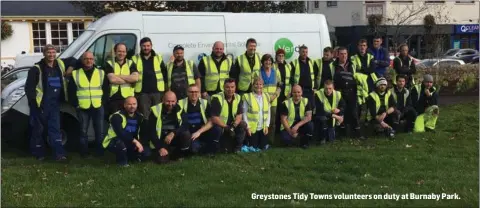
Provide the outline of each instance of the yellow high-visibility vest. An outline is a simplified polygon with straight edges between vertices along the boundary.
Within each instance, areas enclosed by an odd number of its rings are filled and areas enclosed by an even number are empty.
[[[369,94],[375,102],[375,106],[376,110],[375,111],[377,115],[381,105],[381,101],[379,96],[376,91],[374,91]],[[387,106],[388,106],[388,102],[390,95],[391,97],[391,93],[392,92],[388,91],[385,93],[384,100],[384,105]],[[372,120],[370,119],[375,118],[376,115],[371,115],[371,114],[368,110],[367,115],[367,120]]]
[[[161,139],[163,122],[162,117],[162,113],[163,103],[160,103],[156,105],[151,107],[151,111],[156,118],[157,118],[156,127],[156,134],[158,139]],[[177,114],[177,118],[179,123],[180,126],[182,122],[181,114],[181,111],[180,110]],[[153,149],[156,147],[154,145],[151,140],[149,146]]]
[[[226,58],[221,64],[219,69],[218,70],[214,60],[215,59],[211,56],[204,56],[202,59],[205,66],[206,71],[205,74],[205,87],[206,91],[216,91],[218,87],[218,85],[220,85],[220,89],[223,93],[224,84],[224,81],[229,78],[229,74],[232,63],[232,61],[230,58]]]
[[[117,114],[121,116],[122,120],[122,129],[125,129],[127,126],[127,120],[126,116],[121,113],[121,111],[117,111],[109,117],[110,123],[108,131],[106,136],[103,142],[102,141],[102,145],[105,149],[106,148],[109,146],[110,142],[113,138],[117,137],[117,136],[111,124],[111,120],[112,116]],[[137,134],[136,137],[139,138],[139,134]]]
[[[79,107],[82,109],[89,109],[92,105],[94,109],[101,107],[102,103],[103,90],[102,89],[105,74],[104,71],[96,68],[92,69],[93,70],[92,75],[90,81],[88,79],[83,68],[73,71],[72,74],[73,79],[77,87],[77,91],[76,93],[78,100]]]
[[[285,85],[284,95],[287,96],[291,93],[291,89],[292,87],[290,83],[291,71],[291,65],[287,63],[285,63],[285,81],[284,85]],[[275,70],[276,68],[278,72],[279,71],[278,64],[279,63],[275,63],[274,66]]]
[[[323,74],[323,60],[321,59],[320,59],[316,60],[316,62],[319,70],[318,73],[317,78],[316,82],[317,81],[319,87],[317,88],[319,89],[323,88],[324,83],[321,83],[321,81]],[[332,82],[335,72],[333,64],[333,62],[332,61],[329,65],[330,72],[332,77]]]
[[[323,104],[323,107],[324,111],[331,114],[333,110],[337,108],[341,99],[341,92],[337,91],[334,90],[332,94],[332,102],[331,104],[325,94],[325,90],[323,89],[321,89],[316,92],[316,95]],[[333,118],[332,120],[334,124],[335,123],[335,119]]]
[[[161,69],[161,64],[163,59],[161,55],[157,54],[153,58],[153,65],[156,78],[157,82],[157,87],[158,91],[162,92],[165,91],[165,84],[163,75]],[[142,91],[143,71],[143,62],[140,54],[132,57],[133,62],[136,64],[138,72],[139,72],[139,77],[138,81],[135,85],[135,92],[139,93],[140,92]]]
[[[267,128],[266,124],[267,120],[270,115],[268,114],[270,106],[268,101],[269,101],[268,95],[266,93],[262,93],[263,104],[263,108],[261,109],[255,97],[256,96],[253,92],[251,93],[247,93],[243,95],[243,101],[247,103],[248,107],[247,114],[248,121],[248,125],[252,133],[257,131],[257,126],[259,122],[260,119],[263,119],[263,129]],[[260,110],[264,111],[263,112],[263,118],[260,118]]]
[[[294,78],[294,83],[292,84],[299,84],[300,76],[300,68],[299,59],[295,59],[293,62]],[[310,73],[312,88],[312,89],[314,88],[315,80],[314,70],[313,65],[314,67],[314,61],[311,60],[311,58],[308,62]]]
[[[252,83],[252,80],[255,75],[259,76],[260,67],[261,67],[260,59],[260,55],[257,53],[255,53],[255,63],[253,67],[254,68],[251,68],[246,55],[244,54],[240,55],[236,60],[240,68],[239,78],[238,89],[242,91],[247,91]]]
[[[207,122],[208,121],[205,113],[207,105],[207,100],[200,98],[199,99],[197,102],[197,104],[200,104],[201,113],[203,122],[206,124]],[[182,110],[183,111],[186,113],[188,112],[188,106],[189,100],[188,102],[188,97],[178,101],[178,104]]]
[[[111,84],[110,97],[111,97],[115,94],[120,90],[121,95],[124,99],[130,96],[134,96],[134,88],[131,84],[127,83],[125,84],[119,85],[115,84]],[[130,66],[134,63],[130,60],[126,59],[125,61],[126,63],[121,66],[116,62],[113,64],[111,60],[107,61],[108,64],[113,67],[115,76],[116,75],[130,75]]]
[[[228,105],[227,100],[225,97],[225,95],[223,91],[212,96],[212,100],[213,98],[217,98],[220,104],[221,108],[220,114],[219,116],[221,120],[222,120],[224,124],[228,125],[227,123],[229,116],[231,116],[235,119],[236,112],[238,111],[238,106],[240,102],[241,98],[240,95],[239,95],[235,93],[233,98],[232,107],[232,114],[234,115],[229,115],[229,109]]]
[[[41,105],[41,102],[43,98],[43,88],[42,75],[42,71],[39,65],[37,64],[38,65],[34,65],[39,71],[39,80],[36,86],[36,102],[38,107],[42,106]],[[56,59],[57,62],[61,71],[61,77],[63,84],[63,89],[66,101],[67,99],[68,101],[67,84],[66,79],[64,79],[65,70],[65,66],[63,61],[60,59]]]
[[[275,82],[270,84],[266,84],[265,80],[264,83],[265,83],[263,86],[263,92],[267,93],[269,95],[269,99],[270,98],[276,95],[277,86],[280,81],[281,83],[281,76],[279,71],[275,69],[272,68],[271,71],[271,76],[273,72],[275,75]],[[277,106],[277,104],[278,96],[276,99],[271,102],[271,106],[273,107]]]
[[[296,114],[295,113],[295,108],[293,98],[289,98],[289,99],[283,102],[286,106],[288,110],[288,114],[287,119],[289,125],[292,125],[295,121]],[[305,110],[308,103],[308,99],[306,98],[301,98],[299,108],[300,119],[303,120],[305,117]],[[284,130],[284,126],[282,124],[280,130]]]
[[[361,69],[362,67],[362,63],[359,55],[357,54],[353,56],[351,56],[351,60],[354,65],[355,65],[355,69]],[[374,57],[370,53],[366,53],[367,59],[367,66],[365,67],[370,67],[370,63],[371,61]],[[356,70],[353,72],[356,73]]]
[[[193,61],[184,60],[186,68],[185,66],[185,68],[187,76],[187,81],[189,86],[190,85],[195,84],[195,82],[193,70]],[[168,88],[171,88],[172,80],[173,82],[171,75],[172,77],[172,73],[174,64],[173,62],[169,62],[167,66],[168,82]]]

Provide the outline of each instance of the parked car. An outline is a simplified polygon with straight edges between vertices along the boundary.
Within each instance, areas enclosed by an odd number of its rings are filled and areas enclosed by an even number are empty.
[[[479,52],[477,50],[473,49],[451,49],[447,51],[442,58],[451,59],[458,59],[463,61],[466,63],[470,63],[475,56],[476,58],[479,54]]]
[[[456,59],[427,59],[423,60],[419,63],[416,66],[420,68],[439,67],[456,66],[460,65],[464,65],[465,63],[464,61]]]
[[[477,57],[473,57],[470,63],[471,64],[479,64],[479,58],[480,56],[475,56]]]

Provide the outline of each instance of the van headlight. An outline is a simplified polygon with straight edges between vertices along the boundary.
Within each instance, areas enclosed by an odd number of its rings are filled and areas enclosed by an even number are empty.
[[[16,89],[11,93],[3,100],[2,101],[2,113],[6,112],[8,110],[15,104],[25,95],[25,91],[23,86]]]

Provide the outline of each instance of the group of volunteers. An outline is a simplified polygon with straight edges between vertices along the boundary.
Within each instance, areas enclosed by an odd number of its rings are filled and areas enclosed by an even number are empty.
[[[323,48],[323,58],[317,60],[308,57],[308,48],[304,45],[299,47],[299,57],[287,64],[284,49],[278,49],[273,56],[256,52],[257,41],[251,37],[246,43],[246,51],[233,60],[224,54],[224,43],[218,41],[214,43],[211,55],[202,57],[197,67],[193,60],[184,60],[184,48],[179,45],[173,48],[174,59],[165,65],[162,55],[153,51],[151,38],[146,37],[140,40],[141,52],[128,59],[126,44],[118,43],[114,46],[114,56],[108,59],[103,70],[95,66],[95,58],[92,52],[86,51],[80,59],[67,66],[66,60],[57,59],[54,46],[48,45],[43,49],[44,57],[29,71],[25,89],[30,108],[31,142],[32,153],[39,160],[45,159],[45,143],[42,136],[45,129],[56,161],[66,160],[66,153],[63,148],[60,130],[60,107],[63,102],[68,102],[76,108],[80,132],[79,153],[84,157],[89,156],[87,132],[92,121],[95,134],[96,155],[101,157],[106,149],[116,154],[117,164],[128,167],[128,162],[145,160],[152,156],[159,164],[199,153],[212,155],[218,152],[260,152],[268,149],[272,144],[307,148],[314,139],[320,144],[334,141],[340,135],[365,139],[366,134],[360,123],[362,119],[378,133],[383,133],[388,137],[394,137],[396,131],[419,132],[434,130],[438,112],[438,93],[433,85],[432,75],[425,75],[421,83],[415,84],[413,77],[416,71],[412,58],[408,54],[408,46],[402,45],[393,65],[395,71],[393,86],[389,88],[386,78],[386,70],[390,63],[388,52],[381,47],[382,38],[374,37],[373,48],[367,51],[367,41],[363,39],[358,42],[358,52],[350,57],[346,48]],[[108,118],[108,130],[105,124]]]

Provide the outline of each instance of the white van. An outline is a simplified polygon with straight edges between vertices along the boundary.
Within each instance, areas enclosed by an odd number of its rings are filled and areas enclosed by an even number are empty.
[[[329,32],[325,16],[320,14],[282,14],[240,13],[183,12],[119,12],[102,17],[91,24],[58,58],[67,58],[72,57],[78,59],[87,50],[94,53],[96,65],[102,68],[106,60],[111,58],[113,54],[113,46],[117,43],[122,42],[126,44],[128,49],[127,58],[140,52],[139,40],[144,37],[150,37],[155,51],[163,55],[165,63],[171,58],[174,46],[181,45],[185,48],[185,59],[199,61],[203,55],[209,55],[214,41],[221,41],[225,43],[225,52],[235,58],[246,51],[245,45],[248,38],[255,38],[257,42],[257,51],[262,54],[269,53],[273,55],[278,48],[284,48],[286,52],[286,60],[290,61],[298,57],[297,47],[304,44],[309,48],[309,56],[316,59],[322,57],[323,48],[330,45]],[[11,127],[23,127],[15,132],[25,133],[28,125],[11,125],[14,121],[18,124],[18,115],[23,115],[28,122],[28,107],[23,89],[28,68],[24,68],[10,73],[2,77],[2,82],[8,80],[13,84],[2,87],[2,129],[5,130],[4,125]],[[67,129],[78,129],[75,112],[71,106],[65,104],[62,108],[62,128],[64,142],[68,134],[75,137],[79,134],[71,133]],[[33,65],[35,61],[31,63],[16,63],[24,66]],[[13,133],[12,135],[21,135]]]

